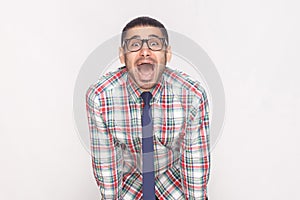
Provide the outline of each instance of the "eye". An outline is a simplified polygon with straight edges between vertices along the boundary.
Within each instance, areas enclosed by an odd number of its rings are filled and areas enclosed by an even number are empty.
[[[154,39],[150,39],[148,42],[148,45],[151,47],[155,48],[159,48],[163,45],[162,44],[161,40],[157,38],[152,38]]]
[[[133,40],[129,40],[128,45],[128,46],[136,48],[136,47],[140,47],[141,45],[141,41],[136,39],[131,39]]]
[[[159,45],[157,41],[152,41],[151,43],[150,41],[150,46],[155,46]]]
[[[135,47],[139,47],[140,45],[140,43],[138,42],[133,42],[135,43],[130,43],[130,46]]]

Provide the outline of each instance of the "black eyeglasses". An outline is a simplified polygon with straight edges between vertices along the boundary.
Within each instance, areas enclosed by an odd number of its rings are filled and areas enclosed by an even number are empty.
[[[145,39],[141,39],[133,38],[124,40],[124,44],[125,44],[128,51],[133,52],[139,51],[142,47],[145,41],[145,44],[146,42],[148,48],[153,51],[159,51],[163,49],[164,45],[166,45],[166,41],[165,38],[153,37],[154,38]]]

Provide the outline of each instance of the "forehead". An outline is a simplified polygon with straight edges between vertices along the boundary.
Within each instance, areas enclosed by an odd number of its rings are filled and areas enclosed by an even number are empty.
[[[125,34],[125,38],[130,38],[136,36],[142,38],[148,38],[150,36],[154,36],[163,37],[163,35],[161,29],[157,27],[145,26],[137,26],[139,27],[134,27],[127,30]]]

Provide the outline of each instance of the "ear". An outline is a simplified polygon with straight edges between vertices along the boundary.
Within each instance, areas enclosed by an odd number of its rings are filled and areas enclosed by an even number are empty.
[[[124,66],[125,62],[125,56],[124,49],[121,47],[119,47],[119,59],[122,65],[123,64]]]
[[[168,46],[166,50],[166,61],[169,63],[172,57],[172,55],[171,46]]]

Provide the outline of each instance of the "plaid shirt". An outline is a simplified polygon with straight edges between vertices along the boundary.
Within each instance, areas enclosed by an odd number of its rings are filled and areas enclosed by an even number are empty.
[[[175,200],[189,199],[205,200],[207,196],[207,184],[209,175],[210,163],[209,140],[209,121],[208,100],[205,92],[198,82],[192,80],[185,74],[171,69],[167,67],[157,85],[150,91],[153,96],[150,102],[153,119],[154,143],[155,190],[158,199]],[[137,199],[142,199],[142,159],[141,144],[142,132],[141,117],[143,102],[140,96],[142,92],[128,77],[127,69],[123,67],[116,71],[105,75],[95,84],[90,87],[86,96],[88,119],[91,138],[91,149],[94,174],[103,199],[122,199],[126,200]]]

